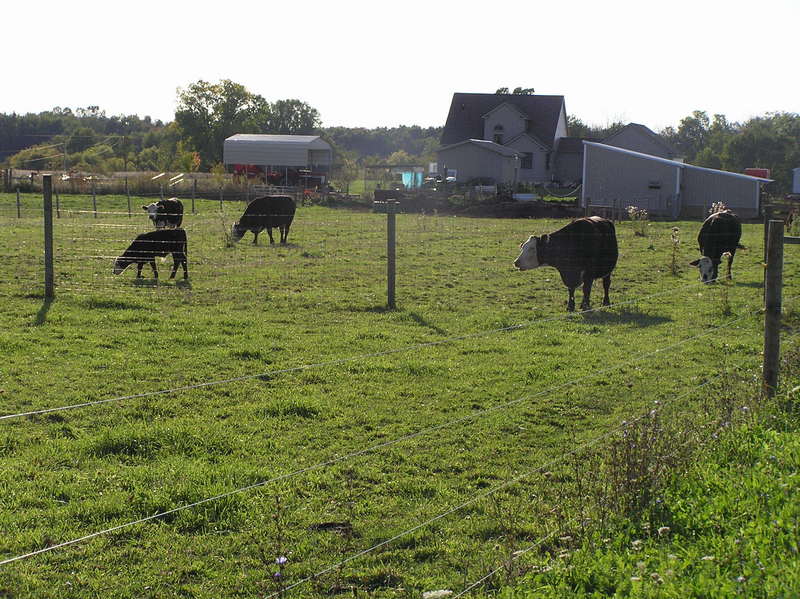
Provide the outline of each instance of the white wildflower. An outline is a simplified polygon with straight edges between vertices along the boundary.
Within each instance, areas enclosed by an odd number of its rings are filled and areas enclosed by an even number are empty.
[[[670,527],[666,526],[661,526],[663,527],[658,528],[657,532],[659,536],[662,536],[669,533],[670,531]]]
[[[445,590],[441,590],[428,591],[422,593],[422,599],[438,599],[442,598],[447,597],[453,594],[453,590]]]

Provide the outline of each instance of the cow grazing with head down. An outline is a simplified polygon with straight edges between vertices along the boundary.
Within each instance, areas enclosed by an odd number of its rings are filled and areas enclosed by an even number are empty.
[[[521,252],[513,265],[520,270],[528,270],[543,266],[551,266],[557,269],[569,292],[568,311],[575,311],[574,291],[579,285],[583,284],[583,298],[580,310],[590,309],[590,295],[593,281],[598,278],[603,278],[604,297],[603,305],[610,305],[609,292],[612,272],[618,259],[618,248],[614,224],[609,220],[594,216],[577,219],[555,232],[538,237],[532,236],[520,246]]]
[[[233,241],[239,241],[248,230],[254,234],[253,244],[257,246],[257,239],[259,232],[266,229],[270,239],[270,244],[274,244],[272,229],[278,227],[280,234],[280,243],[286,245],[289,229],[294,217],[296,206],[294,199],[289,196],[274,195],[256,198],[249,203],[239,220],[233,224],[231,234]]]
[[[184,229],[158,229],[137,236],[123,254],[115,260],[113,271],[115,275],[121,274],[131,264],[137,264],[137,278],[141,278],[142,267],[148,263],[152,266],[154,278],[158,278],[158,273],[155,262],[155,257],[162,257],[172,253],[173,263],[170,279],[174,278],[179,265],[183,267],[184,279],[188,279],[187,250],[187,237]]]
[[[160,200],[151,204],[142,206],[157,229],[164,228],[177,228],[181,226],[183,217],[184,209],[182,202],[177,198],[169,198]]]
[[[699,248],[702,257],[691,262],[690,265],[699,267],[702,282],[707,283],[715,281],[718,276],[718,270],[723,254],[728,253],[727,268],[727,278],[731,279],[731,270],[733,260],[736,250],[743,247],[740,242],[742,228],[738,217],[731,210],[724,210],[710,215],[702,224],[698,237]]]

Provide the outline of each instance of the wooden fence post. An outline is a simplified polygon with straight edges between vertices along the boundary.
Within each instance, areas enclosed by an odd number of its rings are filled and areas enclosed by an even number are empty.
[[[55,191],[56,203],[56,215],[59,220],[61,216],[60,213],[60,196],[57,186],[54,191]],[[44,180],[43,182],[43,187],[44,185]]]
[[[782,300],[783,239],[784,231],[784,224],[782,220],[772,220],[769,222],[766,270],[765,301],[764,345],[763,382],[764,391],[767,397],[773,397],[776,391],[778,383],[780,362],[780,331]]]
[[[192,196],[191,198],[192,214],[196,214],[195,206],[195,202],[197,187],[197,179],[193,177],[192,184]]]
[[[16,197],[17,217],[21,219],[21,211],[20,192],[18,187],[16,190]]]
[[[96,184],[94,178],[92,178],[92,199],[93,205],[94,217],[97,218],[97,212],[96,191]]]
[[[220,186],[219,191],[219,207],[221,213],[223,210],[223,188],[224,187]]]
[[[131,200],[129,187],[127,175],[125,178],[125,191],[127,198],[127,205],[129,219],[132,215],[131,206]]]
[[[396,213],[399,206],[398,202],[387,202],[387,206],[388,210],[387,215],[387,304],[390,309],[395,309],[396,305],[395,300],[396,266]]]
[[[49,299],[54,298],[54,279],[53,256],[53,226],[52,203],[52,175],[43,175],[43,201],[44,223],[44,251],[45,273],[44,283],[45,285],[45,297]]]

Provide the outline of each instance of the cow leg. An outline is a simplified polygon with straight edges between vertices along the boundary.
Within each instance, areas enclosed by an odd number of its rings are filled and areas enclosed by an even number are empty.
[[[730,252],[727,263],[727,278],[728,280],[732,280],[732,264],[734,256],[735,250]]]
[[[575,287],[568,287],[568,291],[569,295],[568,304],[567,308],[568,312],[575,312],[575,301],[574,299]]]
[[[169,278],[170,280],[175,278],[178,266],[181,259],[179,254],[172,254],[173,259],[173,263],[171,271]]]
[[[282,245],[286,245],[286,240],[288,233],[287,227],[282,225],[278,227],[280,235],[280,242]]]
[[[182,254],[182,264],[184,279],[187,280],[188,278],[188,260],[186,254]]]
[[[138,263],[137,264],[137,273],[136,277],[137,279],[142,278],[142,274],[141,273],[144,263],[140,262]]]
[[[155,261],[153,258],[150,262],[152,270],[153,270],[153,275],[155,279],[158,279],[158,273]]]
[[[586,277],[583,282],[583,296],[581,306],[581,310],[590,310],[590,297],[593,279]]]
[[[272,227],[267,227],[267,231],[269,236],[271,246],[272,245],[274,244],[274,240],[272,232]]]
[[[603,285],[604,293],[603,306],[609,306],[610,304],[609,292],[611,283],[611,273],[603,278]]]
[[[254,233],[253,245],[257,245],[257,238],[260,231],[261,230],[255,230]]]

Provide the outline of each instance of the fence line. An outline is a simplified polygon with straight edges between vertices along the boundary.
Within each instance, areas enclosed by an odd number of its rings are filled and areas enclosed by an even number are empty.
[[[413,433],[317,464],[201,500],[106,529],[78,538],[0,561],[0,566],[78,543],[125,528],[140,524],[237,494],[252,490],[342,462],[398,443],[472,418],[477,415],[493,412],[523,401],[610,371],[615,368],[614,367],[562,384],[541,392],[492,408]],[[287,590],[332,570],[447,516],[496,492],[517,483],[533,474],[541,471],[598,443],[631,423],[639,420],[656,411],[705,387],[726,373],[726,370],[722,370],[707,380],[684,393],[664,401],[644,414],[623,423],[548,462],[477,495],[467,501],[372,547],[346,559],[335,565],[283,590]],[[718,327],[695,336],[698,338],[722,327]],[[649,354],[660,353],[667,348],[661,348]],[[633,361],[627,361],[616,367],[626,366]],[[691,338],[674,345],[691,341]],[[737,367],[744,365],[747,361],[743,361]],[[740,317],[731,322],[735,322],[745,317]]]
[[[14,414],[0,415],[0,421],[23,417],[32,416],[134,399],[138,399],[192,390],[237,382],[331,366],[428,348],[470,339],[480,338],[499,333],[521,330],[536,325],[564,319],[574,315],[581,315],[609,309],[680,291],[684,288],[677,288],[672,290],[618,303],[552,317],[533,320],[518,324],[421,343],[315,363],[212,381],[159,390],[52,408],[31,411]],[[700,336],[721,328],[721,326],[704,331]],[[730,322],[733,322],[746,318],[743,316]],[[661,350],[644,354],[653,355]],[[692,285],[704,284],[695,281]]]
[[[352,561],[390,544],[397,540],[465,508],[502,490],[517,484],[535,474],[540,474],[553,466],[594,446],[633,423],[637,422],[661,410],[668,405],[683,399],[721,377],[731,369],[725,369],[717,374],[683,394],[675,396],[669,400],[665,400],[655,407],[647,410],[644,414],[626,421],[619,425],[536,467],[532,468],[485,491],[476,494],[460,504],[450,508],[425,521],[403,531],[364,550],[358,552],[329,567],[292,584],[279,591],[266,596],[266,599],[270,599],[281,595],[285,592],[339,568]],[[741,362],[736,366],[737,370],[747,362]]]

